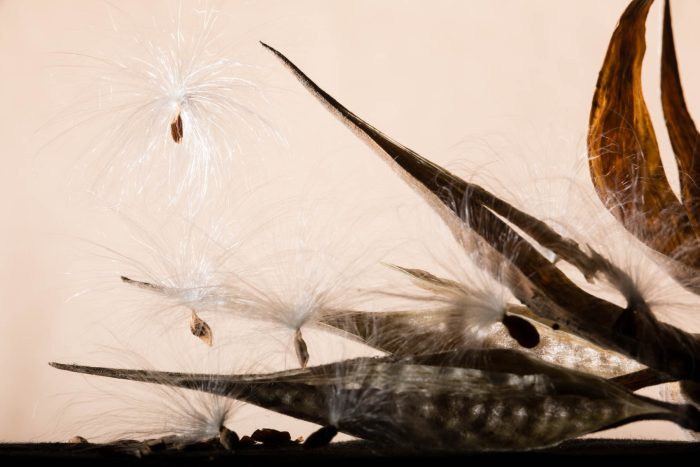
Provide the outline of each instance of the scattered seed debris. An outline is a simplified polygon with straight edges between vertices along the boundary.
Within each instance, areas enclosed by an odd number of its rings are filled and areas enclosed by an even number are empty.
[[[291,442],[291,437],[289,431],[279,431],[274,429],[264,428],[256,430],[250,437],[254,440],[260,442],[264,444],[274,445],[278,445],[287,443]]]
[[[327,446],[338,433],[337,427],[332,426],[325,426],[316,431],[309,436],[303,444],[303,449],[313,449],[322,447]]]
[[[246,448],[254,446],[254,445],[258,443],[252,438],[246,435],[241,438],[239,442],[239,446],[242,448]]]
[[[219,441],[222,447],[229,451],[234,451],[239,446],[240,442],[239,437],[236,432],[231,430],[224,426],[221,426],[219,433]]]
[[[69,439],[67,442],[71,444],[85,444],[89,443],[87,439],[81,436],[77,436],[77,435]]]

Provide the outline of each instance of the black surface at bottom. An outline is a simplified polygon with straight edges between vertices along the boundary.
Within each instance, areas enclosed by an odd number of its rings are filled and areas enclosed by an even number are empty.
[[[582,461],[590,465],[600,459],[617,460],[638,459],[656,463],[688,459],[693,464],[700,459],[700,443],[662,441],[590,439],[569,441],[555,447],[541,450],[514,452],[434,452],[427,449],[410,449],[379,446],[365,441],[334,443],[326,447],[312,450],[305,450],[299,445],[280,447],[257,446],[233,452],[214,447],[186,450],[165,450],[138,456],[132,447],[116,444],[83,444],[49,443],[0,444],[0,461],[3,466],[9,463],[26,463],[30,461],[39,461],[56,465],[122,465],[126,464],[155,465],[228,465],[232,466],[259,465],[324,465],[335,467],[338,463],[358,465],[386,465],[391,460],[402,460],[408,463],[436,460],[441,465],[467,465],[464,461],[534,461],[539,466],[554,463]]]

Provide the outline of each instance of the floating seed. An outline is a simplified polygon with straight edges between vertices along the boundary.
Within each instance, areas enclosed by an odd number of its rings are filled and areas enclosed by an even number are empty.
[[[190,325],[190,329],[193,335],[201,339],[206,345],[212,346],[213,342],[213,334],[209,325],[203,320],[198,316],[194,310],[192,310]]]
[[[297,329],[295,334],[294,341],[294,345],[296,354],[300,364],[301,368],[306,368],[310,356],[309,355],[307,346],[304,340],[300,329]]]
[[[175,118],[172,121],[170,125],[171,135],[174,142],[179,144],[182,140],[183,136],[183,124],[182,119],[180,113],[179,112]]]

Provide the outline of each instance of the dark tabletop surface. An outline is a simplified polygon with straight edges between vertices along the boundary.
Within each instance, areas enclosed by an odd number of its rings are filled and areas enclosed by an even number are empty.
[[[568,441],[554,448],[533,451],[476,453],[464,452],[432,452],[427,449],[418,447],[414,450],[385,447],[363,441],[335,443],[325,447],[311,450],[304,449],[299,445],[273,446],[259,445],[230,452],[217,445],[206,444],[180,449],[165,448],[143,451],[137,448],[142,444],[135,442],[126,442],[111,444],[25,443],[10,443],[0,444],[0,466],[13,463],[26,465],[30,461],[37,461],[53,465],[80,465],[87,464],[101,466],[131,464],[154,465],[271,465],[323,465],[334,467],[338,464],[363,466],[369,464],[393,465],[395,459],[410,464],[414,462],[438,462],[440,467],[447,465],[484,465],[473,461],[512,462],[534,461],[538,465],[557,465],[565,467],[574,463],[583,463],[590,465],[604,459],[613,461],[642,460],[653,462],[660,467],[667,467],[668,462],[688,461],[672,466],[695,465],[700,461],[700,443],[640,440],[623,440],[589,439]]]

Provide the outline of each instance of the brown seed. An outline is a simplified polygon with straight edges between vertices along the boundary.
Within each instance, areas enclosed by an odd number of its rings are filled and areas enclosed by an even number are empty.
[[[522,347],[529,348],[533,348],[539,344],[540,340],[539,333],[532,323],[518,316],[512,315],[507,315],[503,318],[502,322],[507,329],[511,337],[517,341]]]
[[[179,112],[175,118],[172,121],[170,125],[171,135],[174,142],[179,144],[182,140],[183,136],[183,124],[182,119],[180,113]]]
[[[329,444],[338,432],[337,428],[333,426],[325,426],[316,431],[309,436],[304,443],[303,446],[304,449],[313,449],[323,447]]]
[[[209,325],[203,320],[198,316],[194,310],[192,310],[190,325],[190,329],[193,335],[201,339],[206,345],[212,346],[213,342],[213,334]]]
[[[141,444],[138,448],[134,449],[131,453],[137,458],[142,458],[149,455],[153,452],[150,447],[144,444]]]
[[[274,429],[265,428],[256,430],[251,436],[252,439],[256,441],[261,442],[265,444],[276,445],[287,443],[291,441],[291,436],[289,432],[285,431],[279,431]]]
[[[236,432],[233,431],[224,426],[222,426],[219,431],[219,442],[226,450],[231,451],[235,450],[240,444],[240,440]]]
[[[252,447],[256,444],[255,440],[249,436],[246,435],[241,438],[239,442],[239,446],[242,448]]]
[[[309,360],[308,348],[304,340],[300,329],[297,329],[295,334],[294,341],[294,345],[296,354],[300,364],[301,368],[305,368]]]
[[[147,447],[150,452],[154,452],[161,451],[167,449],[170,439],[164,437],[159,438],[151,439],[144,440],[143,444]]]
[[[87,439],[81,436],[74,436],[67,441],[67,442],[71,444],[84,444],[88,443]]]

